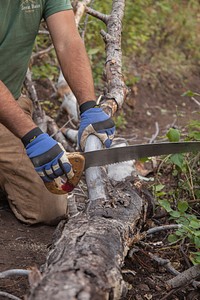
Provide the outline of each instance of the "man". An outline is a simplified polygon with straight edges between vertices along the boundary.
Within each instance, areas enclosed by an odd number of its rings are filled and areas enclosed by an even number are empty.
[[[114,132],[114,122],[100,108],[96,107],[94,88],[91,69],[85,49],[76,27],[72,8],[69,0],[0,0],[0,188],[6,192],[10,207],[18,219],[29,224],[33,224],[41,222],[48,224],[55,224],[66,214],[67,206],[66,196],[60,196],[52,194],[46,189],[43,182],[48,182],[66,173],[69,178],[73,177],[73,170],[68,160],[66,152],[47,134],[42,132],[34,123],[31,118],[32,110],[32,103],[27,97],[21,96],[21,88],[26,73],[34,42],[42,18],[44,18],[48,26],[62,71],[80,106],[81,119],[79,131],[79,144],[83,151],[88,134],[92,133],[97,135],[108,148],[111,143]]]

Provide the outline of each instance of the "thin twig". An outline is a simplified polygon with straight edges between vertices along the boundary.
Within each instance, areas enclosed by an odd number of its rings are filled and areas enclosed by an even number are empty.
[[[110,15],[107,15],[99,12],[89,7],[86,7],[86,12],[92,16],[102,21],[106,24],[107,24],[110,17]]]
[[[31,271],[30,270],[20,269],[10,269],[12,270],[8,270],[1,272],[0,273],[0,279],[2,279],[12,276],[27,276],[29,275]]]
[[[43,55],[49,52],[54,48],[53,44],[52,43],[49,47],[36,53],[31,56],[31,59],[34,59]]]
[[[61,128],[62,129],[67,125],[69,125],[67,124],[72,122],[70,121],[74,119],[72,118],[70,119],[65,123],[64,124],[64,125],[60,127],[57,131],[52,134],[51,137],[53,137],[59,132],[61,132]]]
[[[175,229],[181,228],[183,226],[180,224],[173,224],[169,225],[165,225],[152,228],[151,228],[148,230],[147,230],[146,234],[148,235],[156,233],[161,231]]]
[[[155,123],[156,131],[155,133],[154,133],[149,141],[149,144],[153,143],[157,137],[159,133],[159,127],[158,122]]]
[[[200,102],[196,99],[193,97],[191,97],[192,100],[199,106],[200,106]]]
[[[89,16],[89,14],[86,14],[85,20],[84,23],[84,27],[82,31],[81,36],[84,42],[85,38],[86,30],[88,22]],[[94,1],[95,0],[92,0],[90,6],[90,8],[92,8]]]
[[[158,265],[162,266],[172,274],[176,276],[177,275],[181,273],[175,269],[171,264],[170,260],[168,259],[164,259],[152,254],[153,253],[149,253],[149,257],[150,256],[152,260],[156,261],[158,264]]]
[[[6,298],[14,300],[22,300],[22,299],[15,296],[9,293],[0,291],[0,296],[6,297]]]

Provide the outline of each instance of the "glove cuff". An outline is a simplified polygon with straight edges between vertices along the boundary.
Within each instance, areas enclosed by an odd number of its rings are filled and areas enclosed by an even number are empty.
[[[80,114],[84,113],[85,111],[91,108],[93,108],[97,105],[96,102],[97,101],[92,100],[90,101],[84,102],[84,103],[80,105],[79,110],[80,108]]]
[[[30,131],[24,136],[21,139],[21,140],[25,147],[37,137],[42,134],[43,134],[43,131],[38,127],[35,128]]]

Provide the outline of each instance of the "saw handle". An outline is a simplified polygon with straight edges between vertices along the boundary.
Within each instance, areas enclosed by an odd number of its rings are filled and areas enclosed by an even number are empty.
[[[82,174],[84,170],[85,164],[85,159],[83,155],[80,154],[82,153],[76,152],[68,154],[68,159],[72,166],[73,172],[74,172],[74,176],[70,179],[68,179],[65,181],[60,177],[57,178],[51,182],[46,182],[45,185],[50,192],[56,194],[60,194],[60,195],[69,193],[70,192],[71,192],[78,183],[80,181]]]

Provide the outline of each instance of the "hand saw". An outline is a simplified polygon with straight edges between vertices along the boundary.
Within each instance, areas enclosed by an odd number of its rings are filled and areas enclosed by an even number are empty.
[[[200,142],[163,142],[165,143],[143,144],[134,145],[119,147],[114,147],[112,148],[93,151],[80,153],[81,152],[75,152],[67,155],[69,160],[72,165],[75,176],[71,180],[63,181],[62,177],[57,179],[52,182],[46,183],[45,184],[49,191],[56,194],[64,194],[70,192],[78,183],[84,170],[88,168],[93,167],[101,166],[118,163],[131,160],[137,160],[150,157],[164,155],[179,153],[191,152],[200,151]]]

